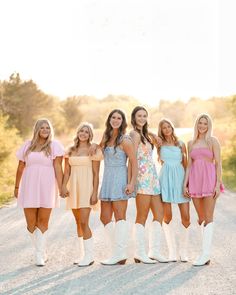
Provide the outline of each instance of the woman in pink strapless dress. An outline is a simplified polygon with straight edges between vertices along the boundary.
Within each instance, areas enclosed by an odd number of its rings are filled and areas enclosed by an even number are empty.
[[[188,151],[189,155],[184,184],[184,192],[185,196],[191,197],[198,215],[198,221],[201,232],[203,229],[202,252],[195,262],[192,264],[195,266],[201,266],[210,263],[210,250],[212,241],[213,229],[213,217],[216,200],[220,193],[221,177],[221,166],[220,145],[217,139],[211,135],[212,133],[212,121],[208,114],[202,114],[197,117],[195,122],[193,140],[188,143]]]
[[[18,206],[24,209],[24,212],[27,224],[27,229],[35,247],[36,266],[41,266],[45,265],[46,259],[47,261],[45,249],[46,238],[49,220],[52,208],[58,207],[59,203],[58,192],[58,187],[61,191],[63,173],[61,164],[64,153],[64,149],[60,143],[52,139],[53,135],[53,130],[50,122],[46,119],[39,119],[34,126],[33,136],[32,140],[27,140],[17,152],[17,157],[19,161],[16,175],[14,195],[17,199]]]

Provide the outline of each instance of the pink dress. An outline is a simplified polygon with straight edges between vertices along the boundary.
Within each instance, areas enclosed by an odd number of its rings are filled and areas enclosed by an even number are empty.
[[[189,178],[189,184],[188,186],[191,197],[200,198],[209,196],[213,195],[216,184],[216,167],[214,161],[214,155],[212,151],[207,148],[193,148],[191,152],[190,151],[190,156],[192,160],[192,164],[190,169]]]
[[[51,147],[52,154],[48,158],[44,152],[30,152],[25,158],[24,154],[29,146],[31,141],[27,140],[16,153],[18,160],[25,162],[25,166],[20,184],[18,197],[17,200],[18,206],[22,208],[52,208],[59,207],[59,200],[54,168],[53,165],[53,160],[57,157],[64,155],[64,149],[62,145],[57,141],[52,140]]]

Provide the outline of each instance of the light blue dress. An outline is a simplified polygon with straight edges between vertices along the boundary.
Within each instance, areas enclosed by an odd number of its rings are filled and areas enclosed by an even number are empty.
[[[125,190],[128,181],[127,162],[127,156],[125,152],[118,146],[117,146],[115,151],[114,147],[106,147],[104,151],[104,170],[103,179],[99,199],[103,201],[111,201],[128,200],[132,195],[126,195]]]
[[[189,200],[183,196],[183,184],[185,173],[182,163],[182,154],[181,147],[177,146],[161,146],[160,153],[160,158],[163,163],[161,169],[159,178],[161,189],[162,201],[169,203],[179,203],[177,204],[189,202]]]

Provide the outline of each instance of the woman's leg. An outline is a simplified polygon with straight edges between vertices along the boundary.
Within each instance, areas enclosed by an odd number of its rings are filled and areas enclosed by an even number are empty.
[[[172,219],[172,207],[171,203],[164,203],[164,212],[163,225],[163,229],[165,234],[168,250],[169,254],[168,255],[168,261],[171,262],[176,262],[177,260],[177,252],[176,245],[175,236],[173,228]]]
[[[37,218],[37,214],[38,208],[24,208],[24,212],[26,220],[27,226],[28,231],[31,233],[33,233],[36,227]]]
[[[91,208],[80,208],[79,211],[80,220],[80,224],[82,229],[83,235],[84,252],[84,256],[83,258],[79,263],[78,265],[81,267],[84,266],[88,266],[93,264],[94,260],[94,251],[93,242],[92,233],[89,226],[89,218],[91,210]]]
[[[153,220],[150,226],[149,235],[149,251],[148,256],[152,259],[156,260],[163,263],[168,261],[167,259],[163,257],[160,253],[161,242],[162,230],[162,224],[164,212],[163,207],[163,203],[160,196],[153,196],[151,199],[151,208],[153,216]]]
[[[195,266],[202,266],[210,263],[210,256],[211,248],[213,233],[213,219],[215,204],[215,200],[212,195],[211,197],[207,197],[201,198],[202,209],[205,222],[203,229],[202,249],[202,253],[201,254],[198,258],[193,264]]]
[[[39,208],[37,212],[36,232],[36,264],[39,266],[44,266],[46,261],[47,261],[46,248],[46,237],[48,226],[50,216],[52,209],[50,208]]]
[[[112,209],[114,213],[115,221],[116,221],[114,231],[114,245],[113,252],[111,258],[106,260],[101,263],[105,265],[123,264],[125,263],[127,258],[128,236],[128,226],[126,220],[126,213],[128,201],[126,200],[122,200],[120,201],[113,201],[112,204]]]
[[[72,212],[74,216],[76,222],[77,228],[77,234],[79,238],[82,238],[83,237],[83,233],[82,228],[80,222],[80,209],[72,209]]]
[[[139,194],[136,197],[136,211],[137,209],[136,217],[135,226],[134,224],[135,230],[134,229],[135,235],[135,252],[134,259],[136,263],[142,262],[145,263],[149,264],[156,263],[156,261],[149,258],[146,252],[145,245],[145,225],[151,205],[151,200],[152,196],[149,195]]]
[[[182,262],[186,262],[188,261],[188,257],[187,253],[189,237],[190,222],[189,203],[189,202],[186,203],[178,204],[181,216],[181,223],[180,232],[179,247],[180,259]]]

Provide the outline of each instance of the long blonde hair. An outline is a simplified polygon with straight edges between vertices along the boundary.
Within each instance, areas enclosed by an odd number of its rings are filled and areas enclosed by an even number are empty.
[[[30,145],[26,151],[24,156],[26,157],[29,153],[35,150],[37,146],[39,140],[39,136],[40,130],[43,124],[48,124],[50,131],[49,135],[46,140],[44,144],[41,147],[39,151],[39,152],[43,151],[47,157],[51,155],[51,142],[54,136],[54,133],[53,128],[51,123],[48,119],[44,118],[40,118],[42,119],[38,119],[35,124],[33,130],[33,137]]]
[[[69,148],[69,153],[68,151],[69,156],[70,156],[72,152],[77,150],[79,146],[80,142],[78,134],[81,130],[81,129],[85,127],[88,128],[89,136],[88,143],[92,143],[91,142],[93,138],[93,125],[87,122],[82,122],[78,127],[76,131],[76,136],[74,138],[74,145]]]
[[[198,124],[200,120],[201,119],[203,118],[207,120],[208,124],[208,129],[205,136],[205,140],[208,146],[211,146],[212,129],[212,121],[211,117],[207,114],[205,113],[201,113],[203,114],[199,114],[196,119],[194,125],[193,141],[193,145],[195,143],[198,138]]]

